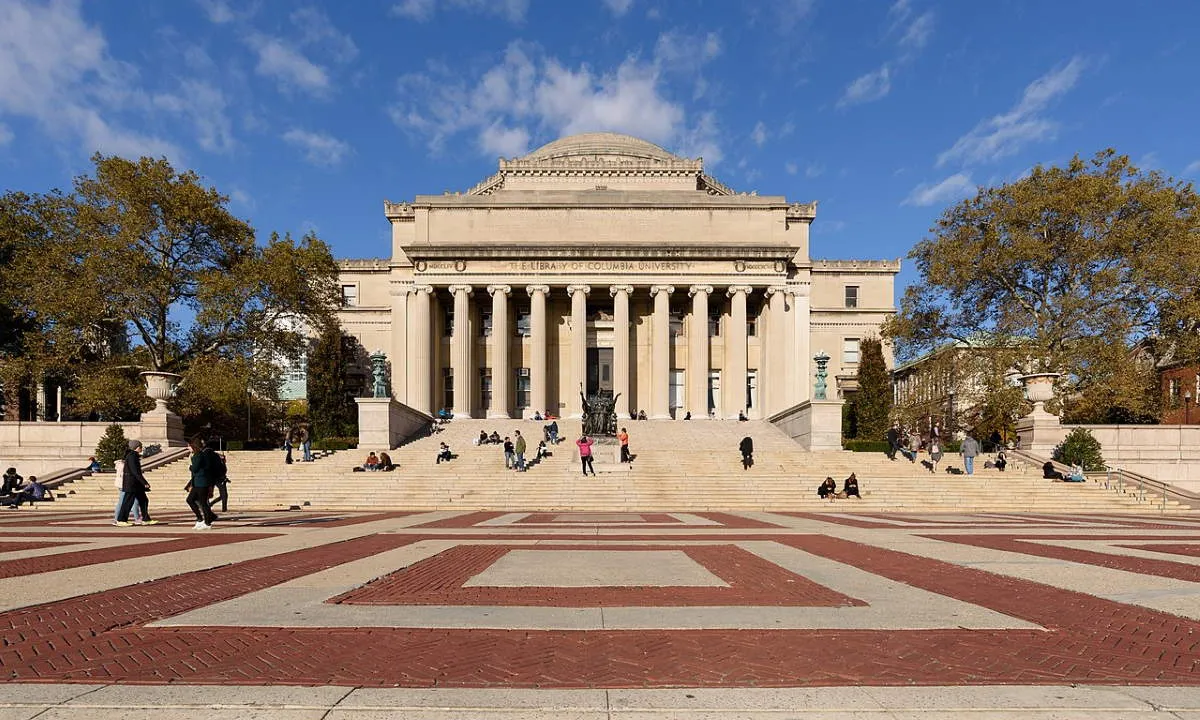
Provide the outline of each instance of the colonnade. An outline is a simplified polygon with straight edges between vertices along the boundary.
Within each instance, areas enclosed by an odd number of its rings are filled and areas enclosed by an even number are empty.
[[[700,418],[707,414],[710,372],[709,297],[722,291],[730,302],[730,319],[724,339],[725,351],[721,407],[728,418],[745,409],[748,368],[747,298],[757,288],[743,283],[716,289],[710,284],[694,284],[686,287],[691,303],[685,395],[687,406]],[[807,284],[766,286],[769,349],[763,348],[760,391],[767,413],[781,410],[808,398],[809,318],[809,290]],[[550,379],[547,374],[548,329],[546,308],[552,287],[541,283],[522,287],[497,283],[481,287],[491,296],[492,331],[488,339],[492,356],[490,405],[485,410],[488,418],[508,418],[511,387],[511,333],[498,330],[509,327],[512,293],[523,291],[530,297],[529,358],[529,410],[546,411]],[[393,290],[393,358],[405,358],[402,363],[393,363],[393,394],[402,402],[427,413],[441,405],[433,402],[432,285],[417,284]],[[637,289],[632,284],[607,285],[609,299],[598,300],[603,290],[580,282],[563,286],[570,301],[569,361],[566,366],[570,389],[587,382],[587,319],[589,302],[611,304],[613,320],[613,383],[618,417],[628,417],[631,406],[631,301]],[[471,415],[479,362],[472,356],[479,331],[469,319],[474,286],[465,284],[444,285],[453,298],[454,320],[450,341],[449,363],[454,379],[453,410],[456,415]],[[670,419],[671,363],[670,300],[677,288],[672,284],[643,285],[652,301],[649,418]],[[568,392],[564,415],[578,418],[583,410],[577,392]]]

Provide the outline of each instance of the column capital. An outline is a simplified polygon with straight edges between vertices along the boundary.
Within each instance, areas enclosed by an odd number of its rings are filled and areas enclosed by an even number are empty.
[[[448,290],[453,294],[463,293],[468,295],[472,293],[473,287],[469,285],[448,285]]]
[[[566,290],[569,297],[573,297],[575,293],[580,292],[586,295],[590,293],[591,288],[589,285],[577,284],[566,285]]]
[[[510,294],[512,289],[510,285],[502,284],[498,284],[494,285],[488,285],[486,289],[490,295],[494,296],[498,293],[502,293],[506,296]]]
[[[614,285],[609,287],[609,291],[610,297],[614,297],[619,293],[624,292],[627,296],[632,294],[634,290],[633,286],[629,285]]]
[[[415,294],[432,294],[434,288],[430,285],[413,285],[410,291]]]
[[[733,285],[728,287],[726,292],[727,296],[732,297],[737,294],[740,293],[748,295],[755,289],[750,285]]]
[[[765,292],[768,297],[771,297],[777,293],[778,293],[782,296],[788,294],[789,290],[788,286],[770,286],[765,289]]]
[[[661,292],[668,295],[672,294],[675,290],[674,286],[668,285],[652,285],[649,289],[650,295],[653,297],[657,295]]]
[[[535,293],[548,294],[550,289],[548,285],[530,285],[526,287],[527,293],[532,297]]]
[[[707,295],[712,294],[714,287],[710,285],[699,284],[690,286],[689,291],[689,297],[692,297],[700,293]]]

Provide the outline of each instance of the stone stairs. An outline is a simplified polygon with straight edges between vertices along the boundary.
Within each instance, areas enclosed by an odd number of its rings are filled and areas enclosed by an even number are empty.
[[[581,432],[579,420],[559,420],[561,444],[551,447],[552,456],[522,472],[506,470],[500,445],[473,445],[481,430],[513,436],[518,429],[528,438],[527,460],[534,456],[544,423],[534,421],[459,419],[431,434],[389,452],[398,469],[392,472],[353,472],[374,447],[338,452],[310,463],[283,464],[284,452],[227,452],[232,509],[285,509],[296,505],[327,510],[472,510],[681,511],[734,510],[1072,513],[1134,512],[1153,513],[1188,510],[1175,502],[1151,497],[1145,502],[1107,490],[1097,483],[1055,483],[1040,479],[1040,468],[984,469],[979,457],[974,477],[931,472],[902,459],[890,462],[882,453],[806,452],[771,424],[759,421],[629,421],[621,424],[629,429],[635,463],[619,464],[617,441],[603,438],[594,448],[596,477],[582,477],[574,441]],[[85,478],[69,486],[73,493],[55,509],[112,508],[116,496],[111,477]],[[181,507],[189,469],[183,460],[152,471],[152,508],[171,502]],[[820,501],[815,489],[827,475],[839,483],[851,472],[858,473],[863,500]],[[755,465],[744,472],[737,443],[748,434],[755,442]],[[443,440],[457,457],[449,463],[435,464],[436,449]],[[961,466],[961,458],[948,455],[941,466]]]

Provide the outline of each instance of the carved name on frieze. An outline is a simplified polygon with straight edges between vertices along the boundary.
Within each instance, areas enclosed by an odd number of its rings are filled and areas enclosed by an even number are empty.
[[[629,261],[582,260],[584,261],[515,261],[507,263],[507,270],[515,272],[552,272],[575,271],[627,272],[679,272],[692,270],[696,263],[683,261],[638,260]]]

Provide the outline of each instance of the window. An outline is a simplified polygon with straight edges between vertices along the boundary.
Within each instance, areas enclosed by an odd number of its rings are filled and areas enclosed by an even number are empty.
[[[757,369],[748,369],[747,373],[746,388],[746,406],[747,410],[753,409],[757,407]]]
[[[452,337],[454,333],[455,316],[453,303],[443,303],[443,322],[444,336],[448,337]]]
[[[681,336],[683,332],[683,313],[673,311],[669,313],[669,336],[673,338]]]
[[[453,368],[443,368],[443,401],[442,406],[446,408],[454,408],[454,377]]]
[[[747,317],[747,337],[757,337],[757,317]]]
[[[515,369],[516,383],[515,382],[516,395],[516,403],[517,407],[522,409],[530,407],[530,369],[525,367],[519,367]]]
[[[491,368],[485,367],[480,369],[480,382],[479,380],[481,407],[486,411],[491,408],[492,396],[492,372]]]
[[[719,337],[721,333],[721,322],[722,314],[719,310],[715,312],[710,312],[708,320],[708,332],[710,337]]]
[[[358,305],[358,285],[341,285],[341,303],[342,307],[354,307]]]
[[[529,310],[519,310],[517,313],[517,332],[522,337],[531,337],[531,316]]]
[[[845,308],[857,308],[859,299],[859,286],[846,285],[845,288]]]
[[[491,310],[481,310],[480,316],[481,316],[482,333],[483,337],[489,337],[492,333],[493,318]]]
[[[1169,402],[1171,406],[1177,406],[1180,404],[1181,386],[1180,378],[1169,378],[1169,388],[1168,392],[1169,398]]]
[[[845,338],[843,341],[843,353],[842,362],[845,364],[855,364],[859,362],[859,338]]]

